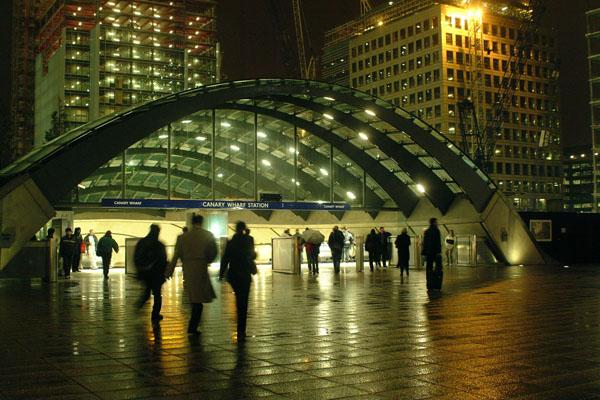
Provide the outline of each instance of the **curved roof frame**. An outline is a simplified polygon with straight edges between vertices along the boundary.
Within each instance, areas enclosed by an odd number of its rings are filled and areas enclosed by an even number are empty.
[[[496,189],[487,176],[445,137],[424,122],[401,109],[369,95],[344,87],[310,81],[265,79],[223,83],[194,89],[161,98],[82,126],[43,146],[0,172],[2,182],[22,174],[29,174],[51,202],[55,202],[85,178],[115,155],[160,128],[200,110],[220,108],[229,103],[242,99],[253,99],[283,96],[289,98],[294,96],[329,97],[360,110],[370,109],[376,119],[386,122],[400,131],[404,132],[424,151],[436,160],[460,187],[479,211],[483,209]],[[352,159],[357,156],[367,168],[361,167],[373,176],[372,171],[376,171],[378,185],[382,180],[388,183],[380,186],[396,201],[401,200],[399,206],[407,216],[419,199],[413,192],[411,196],[405,193],[411,189],[397,189],[406,186],[399,178],[353,144],[328,131],[329,138],[337,143],[336,147]],[[444,200],[432,190],[430,199],[436,204],[444,204]],[[314,122],[305,121],[311,132],[320,125]],[[65,169],[63,165],[77,165],[78,168]],[[85,163],[81,159],[81,154],[86,154]],[[366,158],[371,158],[375,163],[367,162]],[[148,112],[152,112],[152,118],[147,118]],[[414,162],[421,162],[413,155]]]

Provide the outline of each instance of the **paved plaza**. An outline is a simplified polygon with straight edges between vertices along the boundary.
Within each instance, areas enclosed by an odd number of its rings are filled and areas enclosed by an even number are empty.
[[[247,342],[242,346],[235,341],[235,302],[228,284],[216,281],[216,269],[212,269],[218,299],[204,308],[199,337],[187,337],[186,326],[189,310],[182,291],[181,272],[164,286],[163,322],[156,328],[150,322],[150,304],[139,310],[134,305],[141,292],[138,282],[115,269],[106,284],[98,272],[77,273],[71,280],[50,285],[35,281],[0,280],[0,399],[60,398],[65,399],[338,399],[600,399],[600,267],[520,267],[478,268],[456,267],[446,270],[444,291],[439,295],[427,296],[423,270],[413,270],[409,278],[401,279],[398,269],[358,273],[349,265],[336,277],[330,268],[322,266],[320,277],[274,274],[262,267],[252,286]]]

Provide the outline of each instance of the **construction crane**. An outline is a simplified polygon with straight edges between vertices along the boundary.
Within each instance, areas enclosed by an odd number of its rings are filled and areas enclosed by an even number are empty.
[[[300,0],[292,0],[292,7],[296,36],[298,56],[300,75],[302,79],[316,79],[316,59],[312,55],[307,58],[306,49],[305,32],[310,46],[310,38],[301,5]]]
[[[360,0],[360,15],[363,16],[368,13],[371,9],[372,7],[369,0]]]
[[[483,105],[481,101],[475,102],[471,99],[467,99],[458,105],[459,121],[461,132],[463,150],[473,158],[481,169],[488,172],[491,170],[491,162],[495,149],[495,141],[502,133],[502,127],[509,104],[517,87],[517,83],[526,69],[525,65],[530,57],[530,50],[534,42],[534,37],[538,30],[538,24],[545,10],[541,0],[530,0],[528,6],[528,17],[524,19],[517,31],[521,33],[517,35],[514,45],[515,51],[511,54],[502,78],[500,89],[495,95],[493,108],[490,115],[486,119],[486,125],[481,130],[478,119],[483,116]],[[483,77],[478,75],[471,78],[481,82]],[[476,37],[475,42],[471,44],[478,52]],[[478,63],[477,58],[470,63]],[[489,49],[480,49],[484,51],[489,51]]]

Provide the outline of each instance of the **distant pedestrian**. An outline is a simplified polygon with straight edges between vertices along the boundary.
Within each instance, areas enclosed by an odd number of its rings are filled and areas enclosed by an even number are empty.
[[[345,227],[344,228],[343,226],[342,231],[344,238],[344,244],[343,249],[342,260],[343,262],[347,262],[351,261],[351,249],[353,245],[354,241],[354,238],[352,233]]]
[[[385,230],[383,226],[379,228],[379,252],[383,268],[387,268],[386,262],[390,259],[389,244],[389,239],[391,234]]]
[[[61,239],[59,250],[59,254],[62,259],[63,263],[63,271],[65,279],[69,279],[71,270],[73,266],[75,256],[75,252],[79,250],[76,247],[76,242],[71,229],[69,227],[65,229],[65,235]]]
[[[76,245],[76,250],[74,256],[72,268],[72,272],[80,272],[81,259],[81,255],[85,250],[85,246],[81,232],[81,228],[76,227],[73,234]]]
[[[182,227],[182,233],[185,233],[189,231],[187,230],[189,230],[187,226],[183,226],[185,227]]]
[[[293,235],[298,254],[297,255],[298,261],[298,265],[300,265],[301,267],[302,262],[302,258],[303,246],[304,242],[302,238],[302,236],[298,228],[296,228],[295,232]]]
[[[367,236],[365,240],[365,249],[368,254],[370,271],[374,271],[374,263],[377,268],[380,262],[378,255],[378,237],[377,233],[375,229],[371,229],[371,232]]]
[[[407,233],[407,229],[403,228],[400,235],[396,236],[395,245],[397,249],[398,257],[398,262],[397,266],[401,271],[401,277],[405,270],[408,277],[409,273],[410,246],[411,243],[409,235]]]
[[[177,238],[173,257],[165,272],[165,277],[170,278],[173,274],[177,261],[181,258],[184,278],[184,288],[187,294],[192,310],[187,332],[189,334],[196,335],[200,334],[197,328],[201,318],[203,307],[203,303],[209,303],[217,297],[211,284],[208,272],[208,265],[217,257],[217,248],[214,236],[208,231],[202,228],[203,218],[200,214],[192,216],[192,226],[190,230],[184,233]]]
[[[54,239],[55,229],[53,228],[49,228],[47,232],[46,240],[53,239]]]
[[[290,232],[290,229],[288,228],[286,229],[285,229],[281,235],[281,237],[290,237],[292,236]]]
[[[227,243],[221,262],[219,277],[221,281],[225,276],[233,289],[236,297],[237,321],[237,338],[239,342],[243,342],[246,337],[246,329],[248,302],[250,287],[252,280],[251,275],[257,273],[255,261],[256,255],[254,247],[254,243],[250,236],[245,234],[246,225],[243,221],[236,222],[235,233]]]
[[[431,218],[429,228],[425,231],[423,241],[422,255],[426,257],[426,273],[427,287],[428,291],[435,289],[440,291],[443,277],[441,249],[441,235],[437,225],[437,218]]]
[[[447,265],[450,266],[454,264],[454,251],[456,243],[456,237],[454,232],[455,231],[451,229],[445,239],[445,249]]]
[[[89,262],[89,268],[93,270],[97,269],[96,264],[97,260],[96,259],[96,251],[98,243],[98,239],[93,229],[90,229],[88,233],[84,238],[84,242],[86,247],[86,251]]]
[[[340,231],[338,226],[334,226],[334,227],[328,238],[328,244],[331,250],[334,268],[334,273],[340,273],[340,264],[343,250],[344,242],[344,234]]]
[[[160,313],[162,304],[161,290],[162,286],[165,281],[165,273],[167,262],[167,258],[165,246],[159,239],[160,227],[152,223],[148,235],[139,241],[135,248],[134,257],[134,261],[137,271],[137,277],[144,283],[145,287],[144,292],[138,304],[141,308],[148,300],[152,294],[154,299],[151,317],[151,322],[158,322],[164,318]]]
[[[104,279],[108,280],[109,271],[112,257],[112,253],[113,249],[117,254],[119,251],[119,247],[115,240],[112,237],[112,233],[109,229],[105,234],[99,241],[96,251],[97,252],[97,256],[101,257],[102,261]]]

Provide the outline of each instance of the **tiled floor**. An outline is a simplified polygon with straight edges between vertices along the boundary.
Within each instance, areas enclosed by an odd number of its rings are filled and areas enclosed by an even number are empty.
[[[323,266],[320,277],[272,274],[263,268],[252,286],[248,332],[250,336],[244,347],[234,344],[235,314],[233,297],[229,285],[213,282],[219,298],[204,309],[200,338],[189,338],[185,332],[188,308],[182,296],[180,273],[164,286],[164,319],[159,328],[153,328],[149,321],[150,305],[140,311],[133,306],[141,291],[137,282],[114,270],[110,281],[105,284],[100,273],[85,272],[53,285],[0,280],[0,398],[129,399],[137,398],[202,399],[332,399],[336,398],[369,399],[577,399],[600,398],[600,267],[558,268],[553,267],[459,268],[446,269],[444,292],[429,298],[424,288],[424,271],[413,271],[409,279],[400,280],[399,270],[358,273],[348,266],[340,276],[334,276],[329,268]]]

